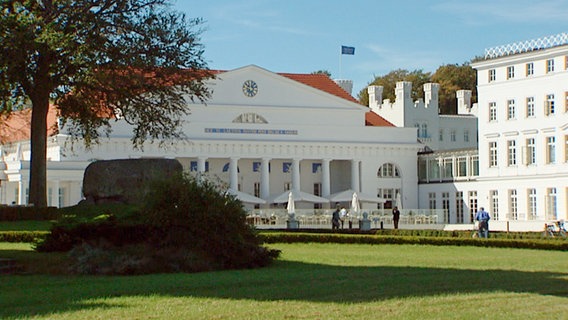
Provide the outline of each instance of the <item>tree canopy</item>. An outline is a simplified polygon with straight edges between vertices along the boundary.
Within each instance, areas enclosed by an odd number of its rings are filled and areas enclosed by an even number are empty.
[[[31,164],[29,202],[39,206],[46,206],[46,164],[47,114],[50,104],[56,107],[72,137],[82,139],[87,146],[97,142],[101,134],[110,133],[112,120],[118,116],[133,125],[133,144],[140,148],[145,140],[166,141],[184,136],[180,128],[182,117],[189,112],[186,99],[204,101],[211,95],[204,82],[213,76],[203,58],[204,49],[200,41],[202,19],[192,19],[172,10],[167,0],[10,0],[0,4],[0,42],[2,46],[0,58],[0,113],[7,114],[31,104],[32,109],[31,132]]]
[[[384,86],[383,99],[390,99],[394,102],[395,94],[396,82],[403,81],[408,81],[412,82],[412,99],[424,98],[423,86],[425,83],[434,82],[440,84],[439,101],[439,106],[441,114],[455,114],[457,111],[456,104],[456,91],[461,89],[472,90],[472,101],[476,101],[476,73],[474,69],[470,67],[467,62],[461,65],[451,64],[440,66],[434,74],[429,73],[418,70],[410,71],[402,69],[394,70],[383,76],[377,76],[368,86],[373,85]],[[366,87],[358,93],[359,102],[364,105],[368,105],[368,93]]]

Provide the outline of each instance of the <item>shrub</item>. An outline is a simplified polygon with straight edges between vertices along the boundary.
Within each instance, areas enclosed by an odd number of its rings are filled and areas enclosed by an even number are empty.
[[[262,247],[256,231],[253,227],[246,223],[246,212],[241,202],[232,195],[220,192],[219,186],[207,180],[198,181],[187,174],[161,181],[155,181],[143,207],[142,214],[145,223],[156,229],[153,241],[163,247],[186,247],[200,256],[208,256],[223,269],[236,268],[247,268],[265,266],[278,256],[279,252]]]
[[[246,213],[241,202],[231,195],[227,195],[219,191],[219,187],[208,181],[199,182],[187,175],[182,175],[151,183],[150,192],[139,210],[135,208],[124,208],[127,212],[113,210],[96,210],[91,206],[77,207],[71,212],[67,212],[54,226],[46,239],[36,244],[37,251],[69,251],[73,262],[72,272],[92,274],[136,274],[156,272],[188,272],[223,269],[249,268],[266,266],[279,256],[279,251],[263,247],[255,229],[246,223]]]

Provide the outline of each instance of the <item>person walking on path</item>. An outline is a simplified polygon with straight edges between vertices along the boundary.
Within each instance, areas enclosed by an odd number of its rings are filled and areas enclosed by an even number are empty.
[[[340,210],[339,206],[337,206],[335,211],[332,214],[332,230],[337,230],[339,229],[340,221]]]
[[[488,222],[490,220],[490,216],[488,212],[485,211],[483,207],[481,207],[479,211],[476,213],[475,220],[479,222],[478,229],[478,237],[481,238],[488,238],[489,229]]]
[[[393,217],[394,229],[398,229],[399,222],[400,216],[400,210],[399,212],[398,207],[395,206],[392,211]]]

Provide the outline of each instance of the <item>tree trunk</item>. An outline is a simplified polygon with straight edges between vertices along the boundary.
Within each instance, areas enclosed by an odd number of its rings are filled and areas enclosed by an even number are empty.
[[[39,92],[32,98],[32,106],[31,135],[30,139],[31,147],[30,179],[29,184],[29,203],[39,207],[47,207],[47,190],[46,186],[47,182],[46,166],[47,160],[46,156],[47,152],[47,117],[49,106],[49,93]]]

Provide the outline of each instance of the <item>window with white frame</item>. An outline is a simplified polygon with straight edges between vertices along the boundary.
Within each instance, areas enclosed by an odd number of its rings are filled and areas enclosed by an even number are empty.
[[[66,199],[65,195],[66,193],[66,189],[64,188],[59,188],[58,191],[58,207],[62,207],[66,205]]]
[[[526,100],[526,117],[533,117],[535,116],[534,97],[527,97]]]
[[[507,155],[508,161],[508,165],[511,166],[516,166],[517,162],[516,157],[516,141],[514,140],[508,140],[507,142],[508,150]]]
[[[498,195],[498,191],[496,190],[490,190],[489,195],[490,193],[490,212],[494,220],[499,220],[499,208],[498,204],[499,202]]]
[[[451,142],[456,142],[456,130],[454,129],[452,129],[450,133],[450,138]]]
[[[515,74],[515,71],[514,66],[508,66],[507,69],[507,79],[511,79],[514,78]]]
[[[496,121],[497,119],[497,109],[496,102],[490,102],[489,105],[489,121]]]
[[[253,195],[256,197],[260,197],[260,188],[261,190],[260,182],[255,182],[253,186]],[[290,189],[285,189],[285,191],[287,191]]]
[[[530,76],[534,74],[534,65],[531,61],[531,63],[527,63],[526,66],[526,76]]]
[[[417,129],[417,137],[419,138],[421,137],[420,132],[420,125],[419,123],[415,123],[414,127]]]
[[[498,161],[497,155],[498,157],[497,150],[497,143],[496,141],[492,141],[490,142],[489,143],[489,167],[497,167],[497,159]]]
[[[444,222],[449,223],[450,221],[450,193],[448,192],[443,192],[442,195],[442,208],[444,212]]]
[[[556,112],[555,111],[554,94],[548,94],[547,96],[546,94],[545,109],[545,113],[548,117],[548,115],[552,115]]]
[[[421,135],[423,138],[428,138],[428,130],[426,122],[425,124],[424,122],[421,126],[422,130]]]
[[[518,205],[517,190],[513,189],[509,189],[509,218],[512,220],[518,220]]]
[[[444,130],[442,129],[440,129],[439,132],[439,141],[443,141],[444,134]]]
[[[469,142],[469,131],[468,129],[464,129],[464,142]]]
[[[530,220],[536,220],[537,216],[537,193],[536,189],[532,188],[528,190],[528,202],[527,207],[528,217],[526,217]]]
[[[322,184],[320,183],[314,183],[313,186],[313,194],[317,196],[322,196]],[[320,203],[315,203],[314,205],[314,209],[320,209],[322,208],[322,204]]]
[[[457,160],[457,176],[460,177],[466,177],[467,175],[467,158],[465,157],[458,157]]]
[[[529,165],[535,165],[536,163],[536,149],[535,138],[527,138],[526,141],[526,153],[527,151],[526,158],[526,164]]]
[[[554,220],[558,219],[557,212],[557,193],[556,188],[547,188],[546,203],[546,219],[549,220]]]
[[[488,81],[491,82],[495,81],[496,79],[496,73],[495,69],[490,69],[488,73]]]
[[[515,119],[516,115],[515,104],[515,100],[511,99],[512,100],[507,100],[507,118],[508,120]]]
[[[432,192],[430,193],[429,194],[429,209],[434,210],[436,209],[436,193]]]
[[[470,157],[470,165],[471,175],[474,176],[478,176],[479,174],[479,159],[478,155],[474,155]]]
[[[546,163],[549,164],[553,164],[556,162],[555,155],[555,137],[553,136],[549,136],[551,137],[546,137],[547,152],[546,153]]]
[[[395,164],[391,163],[385,163],[379,168],[378,173],[378,177],[388,178],[399,177],[400,177],[400,173],[397,166]]]
[[[470,217],[470,221],[474,221],[475,214],[476,214],[478,210],[478,206],[477,191],[469,191],[468,193],[469,203]]]
[[[546,73],[554,72],[554,59],[549,59],[547,60],[546,61]]]
[[[464,204],[463,193],[462,191],[458,191],[457,193],[456,191],[456,211],[457,223],[464,223]]]

